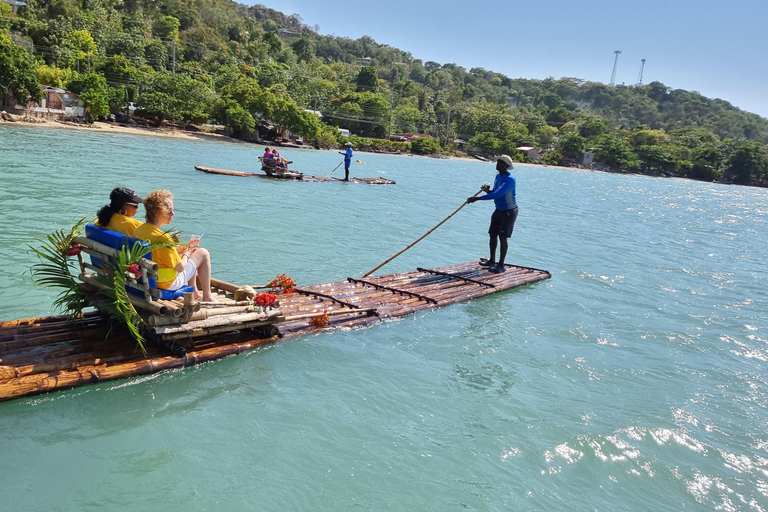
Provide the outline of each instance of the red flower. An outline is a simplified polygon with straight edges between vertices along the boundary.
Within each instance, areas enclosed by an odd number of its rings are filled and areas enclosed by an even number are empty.
[[[69,256],[75,256],[81,253],[81,250],[79,244],[74,243],[73,242],[67,250],[66,255]]]
[[[324,327],[328,325],[330,321],[329,317],[325,309],[322,316],[315,317],[310,320],[310,325],[317,327]]]
[[[131,273],[136,278],[142,277],[141,276],[141,271],[138,263],[132,263],[134,264],[127,265],[126,268],[127,272]]]
[[[265,307],[270,307],[274,305],[277,299],[275,295],[265,292],[264,292],[253,298],[253,300],[260,306]]]
[[[293,293],[295,287],[295,283],[292,278],[289,277],[284,274],[279,274],[273,281],[268,282],[266,286],[271,287],[273,290],[277,288],[283,288],[284,293]]]

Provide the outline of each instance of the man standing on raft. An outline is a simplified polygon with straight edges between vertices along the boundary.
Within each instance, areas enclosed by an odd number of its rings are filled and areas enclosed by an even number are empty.
[[[345,177],[342,181],[349,181],[349,171],[353,155],[352,146],[350,142],[345,143],[346,149],[345,153],[338,152],[344,155]]]
[[[479,265],[490,267],[489,272],[500,273],[505,271],[504,263],[508,247],[508,240],[511,236],[518,213],[518,208],[516,202],[516,181],[509,171],[514,168],[512,160],[508,155],[501,155],[498,160],[496,166],[498,173],[492,189],[487,185],[483,185],[482,190],[487,194],[479,197],[474,196],[467,199],[468,204],[481,200],[494,200],[496,208],[492,215],[489,231],[490,239],[489,245],[490,249],[490,258]],[[500,242],[500,250],[498,264],[495,259],[497,244],[497,238]]]

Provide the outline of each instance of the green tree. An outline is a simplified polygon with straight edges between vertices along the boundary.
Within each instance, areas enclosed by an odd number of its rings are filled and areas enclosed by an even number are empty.
[[[154,36],[166,41],[170,41],[178,43],[179,39],[179,33],[181,24],[179,19],[173,16],[161,15],[160,17],[154,20],[152,31]]]
[[[255,121],[251,113],[233,99],[219,100],[214,106],[212,114],[217,120],[227,126],[231,127],[233,131],[239,133],[246,132],[251,133],[255,128]]]
[[[363,66],[358,73],[356,83],[356,92],[376,92],[378,89],[378,75],[375,68],[372,66]]]
[[[67,85],[67,89],[79,95],[87,107],[87,113],[90,121],[103,118],[109,115],[110,111],[109,104],[108,87],[105,78],[100,74],[94,72],[88,73],[81,73],[73,72],[70,80]]]
[[[737,147],[730,157],[728,163],[725,175],[735,183],[747,185],[750,184],[764,184],[768,176],[768,148],[760,142],[756,141],[746,141]]]
[[[411,144],[411,149],[413,153],[418,154],[440,154],[442,150],[438,142],[430,137],[417,137],[412,139]]]
[[[157,73],[152,76],[146,92],[141,93],[137,100],[137,107],[141,109],[144,115],[154,120],[158,126],[167,120],[185,123],[206,121],[216,98],[215,92],[205,84],[183,74]]]
[[[24,103],[28,98],[38,102],[42,99],[42,92],[37,77],[35,62],[27,52],[16,44],[4,33],[0,32],[0,97],[11,91],[19,103]]]
[[[486,156],[491,157],[498,155],[502,142],[499,138],[497,138],[493,132],[482,132],[469,139],[467,146],[470,148],[479,148],[481,153]]]
[[[58,68],[54,66],[49,66],[41,63],[37,68],[37,72],[38,82],[43,85],[47,85],[55,87],[64,88],[71,78],[72,72],[71,70]]]
[[[307,34],[303,34],[293,43],[292,48],[299,61],[311,61],[314,57],[315,46],[313,41]]]
[[[614,134],[603,134],[598,140],[595,150],[595,156],[597,160],[615,168],[627,170],[628,169],[639,168],[640,163],[638,158],[633,151],[631,145],[622,138]]]
[[[557,128],[550,126],[544,126],[534,131],[533,137],[536,144],[540,147],[546,150],[551,149],[556,144],[559,133]]]
[[[561,136],[559,140],[557,149],[564,155],[569,157],[576,158],[584,152],[586,148],[586,139],[577,133],[566,133]]]

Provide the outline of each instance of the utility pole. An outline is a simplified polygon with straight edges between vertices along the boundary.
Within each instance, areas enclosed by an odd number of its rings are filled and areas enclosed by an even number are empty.
[[[175,59],[176,48],[176,44],[174,39],[172,46],[172,73],[175,74],[175,63],[176,57]]]
[[[641,59],[641,65],[636,85],[638,87],[642,85],[643,76],[645,61],[646,63],[646,59]]]
[[[615,52],[614,50],[615,58],[612,75],[611,74],[611,79],[609,85],[612,86],[615,84],[615,79],[617,67],[618,57],[621,52],[621,50],[616,50]]]
[[[388,138],[388,141],[392,133],[392,118],[393,96],[393,92],[391,88],[390,91],[390,100],[389,105],[390,109],[389,116],[389,128],[387,140]]]

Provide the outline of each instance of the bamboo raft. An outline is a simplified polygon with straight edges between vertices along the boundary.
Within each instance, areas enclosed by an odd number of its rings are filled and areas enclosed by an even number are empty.
[[[290,171],[284,174],[270,173],[262,174],[231,170],[219,169],[202,166],[195,166],[195,169],[207,173],[233,176],[259,178],[265,178],[292,181],[315,182],[327,181],[328,182],[343,182],[341,178],[328,177],[324,178],[306,174]],[[358,183],[382,185],[395,185],[395,181],[380,177],[373,178],[349,178],[348,183]]]
[[[147,343],[147,355],[142,354],[124,326],[111,325],[99,312],[88,312],[73,321],[64,315],[0,322],[0,401],[101,382],[160,372],[168,369],[185,367],[237,354],[261,345],[323,329],[361,327],[431,309],[474,299],[551,278],[549,271],[507,264],[506,272],[494,275],[475,261],[436,269],[419,268],[413,271],[298,287],[293,294],[278,293],[281,314],[260,325],[249,325],[248,313],[236,314],[230,318],[241,316],[242,328],[221,333],[221,326],[200,324],[194,333],[178,331],[176,341],[188,343],[184,357],[169,355],[166,345]],[[201,310],[208,311],[208,319],[216,317],[216,309],[235,309],[242,306],[234,300],[233,292],[238,286],[214,279],[214,291],[220,304],[203,304]],[[325,314],[330,322],[324,327],[313,326],[312,319]],[[167,307],[184,308],[183,298],[168,302]],[[165,334],[173,335],[173,326],[154,326],[165,330]]]

